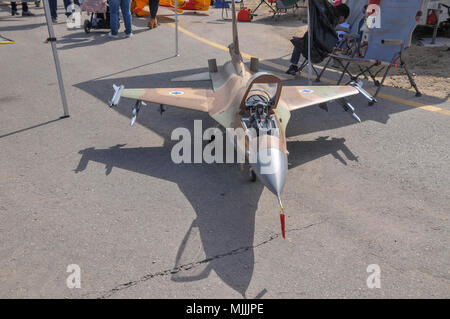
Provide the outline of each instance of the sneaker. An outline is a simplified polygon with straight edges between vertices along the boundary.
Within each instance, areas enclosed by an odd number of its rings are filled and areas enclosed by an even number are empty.
[[[110,31],[108,34],[108,37],[116,39],[118,38],[118,35],[113,35]]]
[[[128,33],[125,33],[125,37],[128,38],[132,37],[133,35],[132,31],[131,33],[127,34]]]
[[[52,17],[52,22],[56,24],[57,23],[58,23],[57,17]]]
[[[11,10],[11,14],[12,16],[16,15],[20,15],[19,14],[17,11],[18,10]]]
[[[34,16],[34,14],[32,12],[28,11],[22,11],[22,16]]]
[[[297,65],[291,64],[289,68],[285,73],[287,74],[294,75],[294,76],[298,73],[299,69]]]

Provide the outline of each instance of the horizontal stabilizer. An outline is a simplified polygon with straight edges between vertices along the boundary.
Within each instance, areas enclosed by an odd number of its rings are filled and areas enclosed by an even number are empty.
[[[177,77],[170,80],[176,82],[183,81],[206,81],[211,79],[210,76],[209,72],[200,72],[202,73],[193,74],[185,76]]]
[[[295,80],[296,78],[295,76],[279,72],[275,72],[267,70],[260,70],[263,72],[269,73],[274,75],[278,77],[281,81],[286,81]]]

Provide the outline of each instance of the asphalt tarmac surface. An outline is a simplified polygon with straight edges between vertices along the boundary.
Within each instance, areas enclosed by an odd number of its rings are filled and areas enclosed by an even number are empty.
[[[224,49],[231,41],[231,23],[221,19],[221,9],[211,9],[209,15],[188,13],[180,16],[179,57],[175,57],[175,32],[172,12],[162,7],[160,28],[148,31],[145,18],[133,18],[134,37],[126,39],[121,26],[119,40],[108,39],[105,30],[94,30],[88,35],[82,30],[68,30],[60,13],[60,23],[54,25],[71,118],[61,120],[62,108],[50,44],[43,44],[48,35],[42,8],[31,7],[36,17],[11,17],[7,6],[0,7],[0,34],[17,42],[0,48],[0,298],[7,298],[411,298],[450,298],[449,212],[450,208],[450,103],[427,95],[417,99],[412,92],[386,87],[379,102],[370,108],[361,95],[350,99],[362,121],[359,125],[335,103],[330,103],[328,113],[316,106],[293,112],[288,128],[289,171],[282,199],[286,212],[287,239],[282,240],[277,200],[260,182],[250,183],[247,170],[242,170],[238,164],[173,164],[170,155],[172,147],[171,132],[178,127],[193,128],[193,120],[202,120],[204,129],[216,125],[207,114],[167,107],[162,117],[153,103],[142,109],[136,125],[130,129],[129,119],[134,101],[123,99],[118,109],[110,109],[106,103],[113,93],[112,84],[122,84],[126,87],[208,87],[206,82],[179,83],[169,81],[174,77],[207,71],[207,60],[215,57],[220,66],[230,58]],[[283,30],[283,23],[263,19],[248,23],[239,23],[240,51],[262,59],[261,67],[276,71],[287,69],[292,47]],[[77,264],[81,271],[81,288],[67,288],[67,266]],[[284,85],[305,85],[305,78],[299,78]],[[379,281],[373,280],[373,269],[379,269]],[[290,31],[302,23],[293,20]],[[336,78],[336,73],[328,72],[327,79]]]

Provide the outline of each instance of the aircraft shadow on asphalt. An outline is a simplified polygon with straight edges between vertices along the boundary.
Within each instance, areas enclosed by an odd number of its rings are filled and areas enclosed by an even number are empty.
[[[105,164],[105,173],[109,174],[113,168],[119,168],[169,181],[176,183],[196,213],[196,218],[192,223],[179,249],[175,263],[172,277],[174,281],[193,281],[207,278],[212,268],[224,282],[244,296],[252,277],[254,261],[253,247],[253,241],[255,222],[255,214],[263,187],[261,183],[252,184],[236,166],[227,167],[223,164],[206,165],[202,164],[173,164],[170,155],[171,148],[167,146],[142,148],[122,148],[122,144],[108,149],[89,148],[79,151],[82,156],[78,166],[76,172],[84,171],[90,161],[99,162]],[[227,254],[239,247],[237,254]]]
[[[229,286],[245,297],[253,273],[254,263],[254,241],[255,219],[259,200],[264,187],[261,182],[250,183],[247,172],[239,170],[239,165],[225,164],[174,164],[170,158],[171,144],[159,147],[126,148],[125,145],[116,145],[106,149],[88,148],[80,151],[81,158],[75,172],[83,172],[91,161],[104,164],[106,176],[110,174],[115,167],[176,183],[197,214],[189,228],[178,250],[172,277],[172,281],[183,282],[200,280],[208,277],[212,269]],[[344,164],[346,160],[337,154],[340,150],[347,159],[353,161],[357,159],[345,145],[345,139],[328,139],[324,137],[314,141],[299,141],[287,142],[292,158],[290,169],[331,153]],[[274,204],[273,211],[278,212]]]
[[[115,167],[162,179],[176,183],[196,213],[196,217],[189,228],[179,248],[175,262],[172,280],[178,282],[196,281],[208,277],[212,269],[229,286],[245,297],[251,280],[254,268],[254,243],[255,217],[263,187],[261,182],[250,183],[247,171],[241,171],[239,164],[175,164],[171,159],[171,148],[177,142],[170,139],[172,130],[178,127],[186,127],[193,133],[193,119],[203,119],[203,129],[215,126],[214,122],[207,114],[181,109],[166,107],[167,111],[161,116],[156,105],[149,103],[139,114],[137,122],[164,138],[164,145],[159,147],[126,148],[125,145],[115,145],[105,149],[88,148],[80,150],[81,158],[75,172],[83,172],[91,161],[105,164],[105,174],[110,174]],[[106,103],[113,93],[112,84],[123,84],[127,87],[206,87],[209,82],[169,82],[171,78],[203,71],[203,69],[191,70],[131,77],[105,79],[101,77],[93,80],[74,85],[89,94]],[[321,157],[332,154],[342,164],[346,165],[348,161],[357,161],[357,158],[345,144],[345,138],[332,138],[322,136],[314,140],[304,141],[288,141],[290,169]],[[321,131],[354,124],[353,119],[335,105],[336,110],[324,111],[316,107],[292,113],[288,137],[302,134]],[[362,119],[386,122],[390,114],[402,111],[407,108],[369,107],[365,105],[358,110],[362,110]],[[123,129],[129,129],[129,119],[134,101],[122,99],[121,104],[114,110],[125,116]],[[274,218],[278,211],[274,201]]]

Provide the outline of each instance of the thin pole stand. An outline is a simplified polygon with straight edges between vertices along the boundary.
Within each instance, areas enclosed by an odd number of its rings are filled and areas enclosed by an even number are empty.
[[[70,117],[67,102],[65,91],[62,74],[60,66],[59,58],[56,45],[56,38],[54,33],[52,21],[50,11],[48,0],[43,0],[43,4],[45,13],[46,20],[48,29],[49,37],[46,42],[50,42],[52,49],[54,60],[59,86],[63,107],[64,115],[59,118],[66,118]]]

